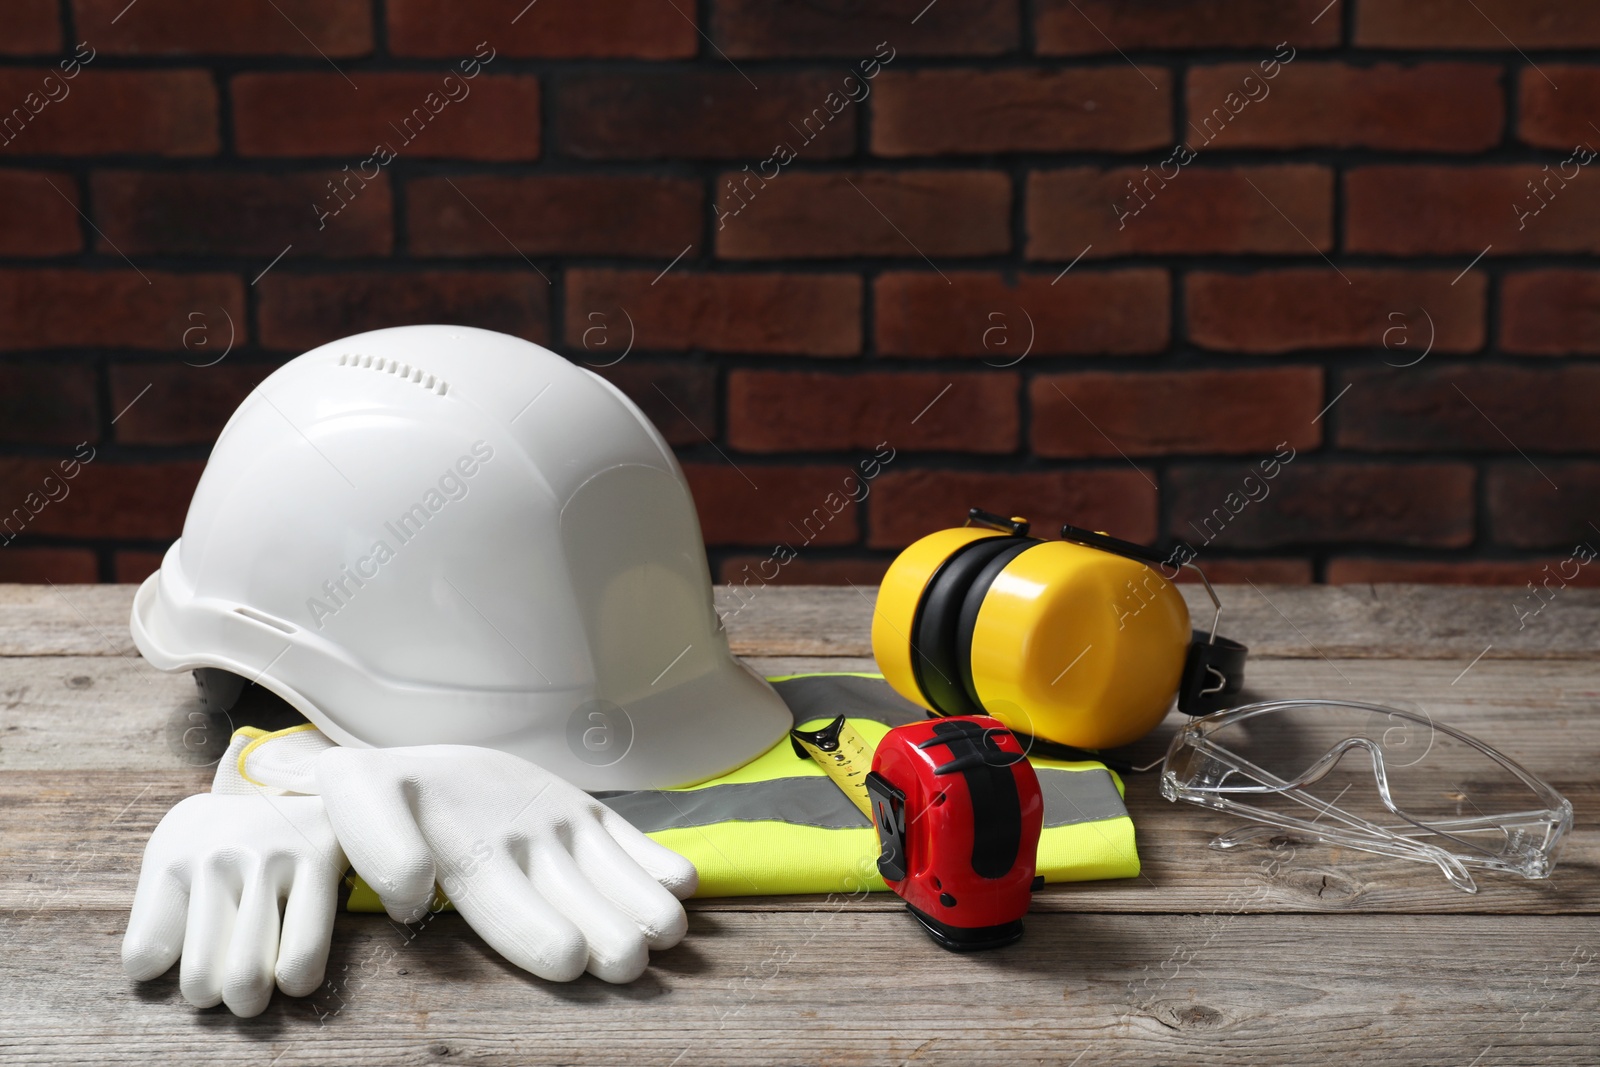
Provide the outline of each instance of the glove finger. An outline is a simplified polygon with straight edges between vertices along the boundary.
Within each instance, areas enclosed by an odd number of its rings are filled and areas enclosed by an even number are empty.
[[[147,851],[147,861],[142,868],[122,947],[123,966],[129,977],[137,981],[148,981],[165,973],[179,958],[184,946],[184,937],[190,896],[189,889],[180,878],[160,863],[150,860]]]
[[[235,1015],[244,1018],[256,1016],[265,1010],[272,993],[280,930],[278,885],[264,867],[247,876],[235,916],[224,962],[221,989],[223,1001]]]
[[[631,982],[642,974],[648,963],[647,938],[633,919],[615,906],[604,893],[604,884],[588,879],[573,856],[558,844],[553,844],[529,857],[533,888],[580,930],[588,946],[586,971],[612,984]],[[650,881],[651,889],[670,898],[660,886]]]
[[[583,973],[588,961],[588,945],[581,930],[534,889],[527,876],[509,855],[501,851],[479,866],[472,874],[452,881],[446,888],[456,909],[485,942],[513,964],[549,981],[571,981]]]
[[[298,865],[283,914],[282,927],[275,971],[278,987],[288,996],[305,996],[315,991],[323,982],[329,954],[341,879],[332,875],[327,864],[315,857]]]
[[[600,820],[607,833],[641,867],[658,883],[675,897],[681,900],[692,896],[698,887],[698,873],[693,864],[683,856],[655,842],[610,808],[600,804]]]
[[[643,935],[649,948],[657,950],[669,948],[678,943],[687,931],[687,915],[678,898],[663,886],[606,832],[600,828],[591,828],[574,836],[573,856],[585,879],[596,888],[624,915],[634,923]]]
[[[225,962],[238,904],[231,878],[214,864],[206,862],[197,870],[191,885],[190,902],[181,960],[179,989],[186,1001],[197,1008],[211,1007],[221,1002]]]
[[[425,915],[432,901],[436,874],[433,858],[409,804],[403,781],[374,764],[380,755],[335,747],[317,758],[316,778],[331,824],[353,867],[379,896],[391,918],[401,922],[414,922]]]

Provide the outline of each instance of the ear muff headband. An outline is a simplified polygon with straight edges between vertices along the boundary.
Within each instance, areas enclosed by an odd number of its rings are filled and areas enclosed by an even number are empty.
[[[912,675],[920,691],[934,709],[946,715],[984,714],[963,681],[962,663],[970,674],[970,645],[963,649],[959,644],[959,623],[962,603],[978,577],[997,556],[1039,543],[1035,538],[987,537],[958,547],[935,571],[918,603],[912,626]]]

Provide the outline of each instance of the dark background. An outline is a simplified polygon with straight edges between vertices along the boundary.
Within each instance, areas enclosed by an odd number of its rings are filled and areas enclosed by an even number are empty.
[[[12,514],[85,441],[95,458],[0,551],[0,581],[137,581],[176,535],[211,440],[258,380],[297,352],[370,327],[445,320],[515,333],[598,367],[630,392],[681,450],[718,574],[737,582],[781,540],[798,550],[780,580],[874,582],[897,548],[980,505],[1146,541],[1187,539],[1221,580],[1527,582],[1600,532],[1600,363],[1600,173],[1569,161],[1577,144],[1600,147],[1600,6],[1589,0],[881,0],[457,0],[134,0],[4,0],[0,14],[0,238],[0,515]],[[494,58],[407,142],[397,128],[482,41]],[[884,442],[895,451],[863,501],[834,513],[846,476]],[[95,56],[37,115],[25,103],[81,40]],[[326,183],[358,170],[381,141],[399,153],[340,210]],[[1294,451],[1260,501],[1228,499],[1282,442]],[[1152,179],[1134,216],[1127,183],[1157,173],[1183,139],[1197,154],[1163,186]],[[785,141],[797,155],[776,177],[727,192]],[[1229,508],[1209,544],[1190,523]],[[858,77],[873,54],[894,56],[869,82]],[[869,94],[832,112],[828,93]],[[1266,82],[1260,61],[1294,55]]]

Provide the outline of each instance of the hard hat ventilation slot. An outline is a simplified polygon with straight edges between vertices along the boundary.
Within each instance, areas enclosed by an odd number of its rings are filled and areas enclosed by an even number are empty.
[[[250,608],[240,606],[233,609],[235,613],[283,633],[292,635],[296,632],[296,628],[285,621],[269,616]]]
[[[440,396],[447,395],[449,386],[447,382],[433,374],[425,372],[421,367],[414,367],[410,364],[382,357],[349,353],[339,355],[337,366],[361,367],[389,373],[418,385]]]

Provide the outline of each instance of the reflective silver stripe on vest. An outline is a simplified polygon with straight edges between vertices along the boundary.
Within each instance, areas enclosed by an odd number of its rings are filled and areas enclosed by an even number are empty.
[[[831,780],[822,776],[717,785],[689,791],[600,792],[593,795],[643,832],[706,826],[726,822],[772,821],[829,829],[870,828],[871,823]],[[1044,827],[1051,828],[1126,816],[1126,810],[1109,773],[1102,769],[1075,771],[1036,767],[1044,802]]]
[[[1063,826],[1128,816],[1127,811],[1110,772],[1102,768],[1080,771],[1035,767],[1044,803],[1044,828]]]

